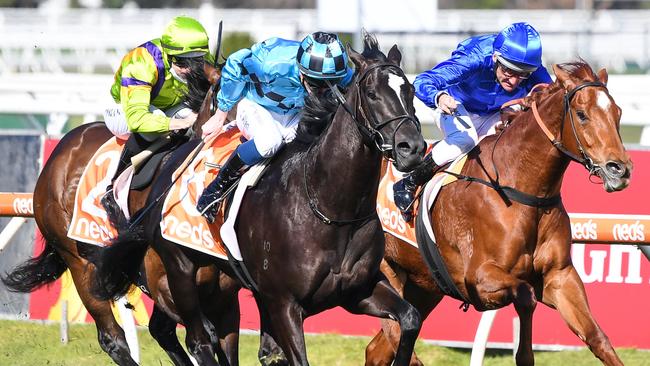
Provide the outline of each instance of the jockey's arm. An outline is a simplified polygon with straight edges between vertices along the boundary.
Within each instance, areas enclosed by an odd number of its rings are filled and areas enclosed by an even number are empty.
[[[220,89],[217,95],[218,106],[219,110],[226,112],[230,111],[244,95],[247,84],[252,81],[250,75],[244,66],[244,60],[251,57],[251,49],[242,49],[229,56],[222,70],[220,85]]]
[[[143,133],[144,132],[166,132],[170,130],[170,118],[163,115],[154,114],[149,111],[151,92],[151,86],[138,86],[134,87],[122,88],[121,95],[121,103],[125,114],[128,127],[131,132]]]
[[[163,115],[155,115],[150,112],[152,86],[156,83],[158,71],[153,60],[149,60],[151,57],[143,52],[138,52],[133,54],[129,63],[122,66],[121,74],[120,101],[125,114],[128,127],[130,131],[140,133],[145,132],[164,132],[169,131],[169,126],[170,118]]]
[[[481,67],[481,59],[472,54],[468,54],[458,50],[453,53],[451,58],[439,64],[435,67],[418,75],[413,83],[416,95],[423,103],[431,108],[438,108],[438,98],[443,94],[447,94],[447,89],[470,76]]]

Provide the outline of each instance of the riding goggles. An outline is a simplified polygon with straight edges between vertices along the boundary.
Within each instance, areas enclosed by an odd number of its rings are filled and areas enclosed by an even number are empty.
[[[524,72],[518,71],[516,71],[506,66],[501,62],[497,61],[497,66],[501,68],[502,72],[508,77],[516,77],[522,80],[528,79],[532,73],[533,71]]]

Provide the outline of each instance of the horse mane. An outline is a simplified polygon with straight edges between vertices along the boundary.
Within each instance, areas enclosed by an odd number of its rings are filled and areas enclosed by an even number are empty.
[[[197,62],[190,58],[190,71],[187,75],[187,92],[183,95],[185,104],[194,112],[198,113],[201,107],[205,97],[211,85],[205,74],[203,66],[203,61]]]
[[[296,141],[309,144],[315,140],[326,128],[332,120],[339,106],[338,102],[330,90],[326,90],[323,94],[309,94],[305,99],[305,104],[303,110],[303,115],[297,130]],[[373,60],[386,61],[387,58],[380,49],[378,42],[375,36],[364,32],[364,48],[361,55],[365,58]],[[359,75],[355,74],[352,84]],[[347,90],[340,90],[344,95]]]
[[[380,49],[378,42],[375,36],[369,33],[364,32],[363,37],[364,35],[364,49],[362,55],[367,59],[371,59],[375,60],[386,61],[387,58]]]
[[[307,144],[311,144],[326,128],[332,120],[338,108],[339,104],[332,92],[329,89],[324,92],[317,94],[310,94],[306,97],[301,119],[298,126],[295,141],[301,142]]]
[[[524,107],[520,110],[514,110],[509,108],[502,111],[501,116],[501,120],[505,122],[512,122],[517,117],[530,109],[534,100],[538,104],[543,100],[554,94],[563,88],[560,82],[556,79],[552,84],[534,91],[528,96],[524,98],[521,104]],[[561,64],[557,64],[557,67],[566,72],[574,79],[580,80],[585,82],[597,80],[597,77],[587,62],[582,59],[578,59],[578,60]]]

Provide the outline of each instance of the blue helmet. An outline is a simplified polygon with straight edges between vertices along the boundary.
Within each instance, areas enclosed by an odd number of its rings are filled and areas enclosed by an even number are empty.
[[[306,76],[317,79],[333,79],[342,78],[347,75],[348,60],[348,56],[344,46],[335,34],[324,32],[316,32],[305,37],[300,44],[297,54],[297,61],[300,71]]]
[[[532,72],[542,65],[542,48],[540,35],[530,24],[523,22],[510,24],[500,32],[495,39],[493,46],[495,52],[497,56],[497,60],[505,66],[513,70],[520,72]]]

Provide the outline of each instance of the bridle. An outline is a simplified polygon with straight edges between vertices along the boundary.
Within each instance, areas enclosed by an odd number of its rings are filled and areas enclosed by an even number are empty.
[[[595,175],[600,168],[594,164],[592,159],[588,155],[578,137],[573,116],[571,112],[571,101],[577,92],[588,87],[602,87],[607,90],[606,86],[600,82],[585,82],[572,90],[565,93],[564,97],[563,112],[559,135],[557,138],[552,134],[540,116],[535,101],[531,106],[535,120],[554,146],[568,157],[584,166],[590,173],[590,175]],[[495,164],[494,153],[496,146],[503,134],[501,132],[496,138],[492,152],[492,161],[496,177],[487,181],[480,178],[467,176],[447,171],[445,172],[461,180],[479,183],[495,189],[506,202],[510,200],[518,202],[528,206],[545,209],[555,206],[562,200],[560,195],[548,197],[539,197],[520,191],[514,187],[504,186],[499,183],[499,172]],[[573,153],[563,144],[563,132],[567,114],[569,114],[569,118],[574,136],[580,156]]]
[[[406,111],[404,114],[388,119],[380,123],[376,123],[376,117],[371,113],[372,119],[368,118],[360,102],[362,97],[361,90],[361,83],[368,75],[370,71],[379,68],[393,68],[398,70],[398,74],[406,79],[404,72],[396,65],[388,63],[380,63],[366,68],[362,74],[358,77],[355,83],[357,90],[357,97],[353,112],[347,104],[347,100],[336,85],[327,80],[327,84],[339,103],[351,117],[355,122],[362,136],[365,145],[371,147],[376,147],[379,152],[387,159],[392,161],[393,146],[390,144],[386,144],[380,130],[390,123],[397,120],[401,120],[395,129],[392,138],[405,121],[412,121],[420,132],[421,127],[418,119]],[[310,191],[308,184],[307,164],[305,163],[303,173],[305,190],[308,200],[308,204],[315,216],[327,225],[346,225],[364,222],[377,216],[374,206],[370,213],[361,217],[350,219],[332,219],[327,216],[318,208],[317,201]],[[357,117],[359,112],[365,121],[369,124],[364,123]]]
[[[535,101],[531,106],[535,120],[554,146],[560,151],[571,159],[582,165],[589,171],[590,175],[594,175],[600,168],[594,163],[592,158],[589,156],[577,135],[573,113],[571,113],[571,101],[578,91],[588,87],[603,87],[608,94],[606,85],[598,81],[594,81],[581,84],[564,95],[563,112],[561,124],[559,132],[559,137],[555,137],[546,126],[539,114]],[[563,132],[567,114],[569,115],[569,119],[573,134],[579,154],[577,155],[570,151],[563,143]]]
[[[361,100],[368,104],[367,96],[361,93],[361,84],[366,78],[372,70],[379,68],[391,68],[397,71],[397,74],[405,79],[407,79],[403,71],[399,66],[389,63],[379,63],[371,66],[365,69],[355,82],[357,92],[357,96],[353,112],[347,104],[346,98],[340,91],[336,85],[328,81],[327,84],[339,103],[352,118],[355,122],[367,146],[375,146],[387,160],[393,161],[393,145],[386,143],[383,136],[380,131],[389,124],[397,120],[401,120],[393,131],[393,141],[396,131],[407,121],[411,121],[416,127],[418,131],[421,131],[420,123],[416,116],[410,114],[405,110],[404,114],[390,118],[381,122],[377,122],[374,113],[365,113]],[[361,122],[358,117],[360,112],[362,119],[368,123]],[[367,118],[369,114],[371,118]]]

